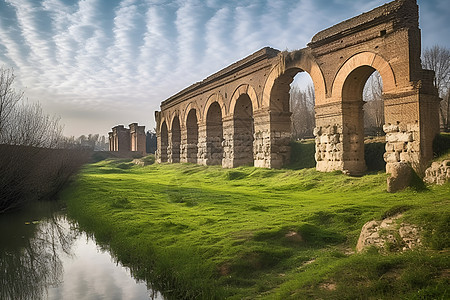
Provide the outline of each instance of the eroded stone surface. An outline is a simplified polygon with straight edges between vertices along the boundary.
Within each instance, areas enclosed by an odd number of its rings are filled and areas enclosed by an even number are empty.
[[[145,126],[139,126],[138,123],[131,123],[127,129],[122,125],[118,125],[112,128],[112,130],[109,134],[109,151],[122,153],[131,152],[138,153],[142,155],[146,155],[146,143]]]
[[[409,163],[403,162],[395,162],[391,163],[386,163],[386,173],[391,174],[387,179],[387,192],[395,192],[403,189],[410,185],[412,174],[412,169]]]
[[[443,160],[445,161],[437,162],[433,162],[431,165],[425,172],[424,182],[430,184],[435,184],[442,185],[446,183],[446,182],[450,180],[450,160]]]
[[[400,214],[395,216],[387,218],[381,221],[377,221],[373,220],[366,223],[362,229],[356,247],[356,251],[360,252],[372,246],[380,249],[384,251],[389,247],[389,250],[405,251],[411,249],[413,249],[421,245],[420,232],[420,228],[414,225],[403,223],[398,224],[398,220],[403,216]]]

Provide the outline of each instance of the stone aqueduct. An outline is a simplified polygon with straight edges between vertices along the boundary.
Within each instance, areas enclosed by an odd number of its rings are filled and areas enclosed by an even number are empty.
[[[434,73],[421,67],[421,40],[418,19],[418,7],[415,0],[396,0],[317,33],[305,49],[285,53],[271,48],[264,48],[185,89],[161,103],[161,112],[155,112],[158,144],[157,162],[188,162],[209,165],[217,164],[229,168],[245,165],[269,168],[279,168],[289,161],[291,128],[289,105],[290,84],[297,72],[307,72],[314,82],[316,127],[314,131],[316,146],[315,158],[317,170],[324,171],[342,170],[351,174],[362,174],[366,168],[364,157],[364,135],[362,91],[368,78],[376,69],[382,77],[385,115],[386,151],[384,156],[388,170],[406,164],[415,167],[432,159],[432,140],[439,131],[438,105],[439,101],[437,91],[433,84]]]

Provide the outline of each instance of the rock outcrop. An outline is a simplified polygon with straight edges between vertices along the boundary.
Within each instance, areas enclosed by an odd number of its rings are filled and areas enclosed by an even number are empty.
[[[415,248],[421,245],[420,232],[420,228],[414,225],[396,222],[403,216],[399,214],[395,216],[386,218],[381,221],[377,221],[373,220],[366,223],[363,227],[356,247],[356,251],[360,252],[369,247],[373,246],[384,251],[404,251]]]
[[[398,162],[394,163],[386,163],[386,173],[391,174],[387,179],[387,192],[396,192],[401,190],[405,188],[410,185],[412,174],[412,169],[408,163],[404,162]]]
[[[428,184],[436,184],[440,185],[444,184],[448,181],[450,180],[450,160],[445,160],[441,162],[433,162],[432,164],[425,172],[424,182]]]

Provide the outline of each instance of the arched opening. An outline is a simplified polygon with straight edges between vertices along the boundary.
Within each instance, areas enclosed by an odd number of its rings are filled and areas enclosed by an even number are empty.
[[[253,150],[254,130],[253,108],[250,97],[246,94],[241,94],[237,100],[234,110],[233,119],[234,134],[233,135],[233,147],[234,159],[233,166],[235,167],[245,165],[249,165],[253,166],[254,162]]]
[[[365,138],[364,113],[363,109],[364,101],[364,88],[369,78],[369,77],[377,70],[370,66],[364,65],[353,70],[347,77],[343,85],[342,92],[343,124],[343,139],[342,143],[343,147],[343,154],[344,168],[352,174],[356,175],[363,174],[367,169],[365,157],[364,136]]]
[[[198,128],[196,111],[195,109],[191,109],[188,114],[186,123],[187,135],[187,162],[192,163],[197,163],[198,143]]]
[[[160,133],[161,137],[160,140],[161,144],[160,147],[161,151],[160,156],[161,162],[167,162],[168,160],[167,149],[168,151],[168,130],[165,120],[162,124]]]
[[[270,152],[270,168],[280,168],[290,163],[291,149],[290,145],[291,137],[291,123],[290,100],[290,84],[292,83],[294,76],[301,70],[296,68],[285,70],[285,73],[275,79],[270,95],[270,101],[269,105],[270,111],[270,133],[271,137]]]
[[[315,100],[315,95],[313,82],[309,74],[298,68],[290,68],[275,80],[271,92],[270,101],[271,123],[271,131],[276,141],[273,146],[272,155],[278,162],[274,167],[279,167],[288,163],[292,167],[298,168],[315,167],[314,152],[314,144],[313,140],[308,141],[310,145],[303,145],[304,142],[292,143],[292,140],[301,140],[307,138],[312,138],[313,131],[315,126],[314,106]],[[303,159],[308,156],[308,159]]]
[[[315,117],[314,113],[315,97],[314,85],[311,77],[305,72],[298,72],[295,76],[293,81],[290,86],[290,103],[292,134],[292,140],[301,140],[314,138],[313,133],[315,125]]]
[[[290,86],[290,101],[291,123],[291,149],[290,166],[297,169],[304,168],[310,168],[315,167],[316,163],[315,158],[315,145],[314,134],[313,134],[315,126],[315,112],[314,108],[315,104],[315,94],[314,85],[311,76],[306,72],[298,72],[295,76],[293,81]]]
[[[384,115],[383,87],[383,84],[381,76],[378,71],[375,70],[368,79],[364,87],[363,94],[364,105],[363,108],[364,112],[364,116],[365,136],[384,136],[383,125],[385,124]]]
[[[221,165],[223,157],[223,147],[222,143],[223,139],[223,131],[222,114],[220,105],[216,102],[211,104],[208,110],[206,119],[207,147],[207,165]]]
[[[172,163],[176,163],[180,162],[180,152],[181,136],[181,132],[179,119],[177,116],[173,119],[172,124],[172,132],[171,130],[172,136],[172,149],[171,161]]]
[[[270,108],[271,112],[276,112],[279,116],[283,115],[283,118],[290,117],[290,94],[289,94],[291,86],[290,86],[293,81],[296,74],[303,70],[296,68],[292,68],[287,70],[286,70],[284,74],[280,75],[274,82],[271,92],[270,101]]]
[[[363,97],[364,103],[363,107],[364,115],[364,133],[365,137],[364,142],[364,155],[367,168],[368,171],[380,171],[384,170],[386,164],[384,159],[385,147],[385,134],[383,130],[383,125],[385,124],[384,111],[383,86],[382,78],[378,71],[375,70],[366,82],[363,92]]]

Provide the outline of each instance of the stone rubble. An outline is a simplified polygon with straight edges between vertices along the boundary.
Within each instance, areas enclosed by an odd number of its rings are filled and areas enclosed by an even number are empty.
[[[395,216],[386,218],[381,221],[377,221],[373,220],[366,223],[363,227],[356,247],[356,251],[360,252],[372,246],[376,247],[383,251],[387,251],[388,244],[402,247],[395,250],[404,251],[416,248],[421,245],[422,245],[420,235],[420,228],[412,224],[402,223],[398,224],[398,220],[403,216],[399,214]]]
[[[442,185],[446,183],[446,182],[450,180],[450,160],[445,160],[441,162],[433,162],[431,165],[425,172],[424,182],[428,184],[435,184]]]

